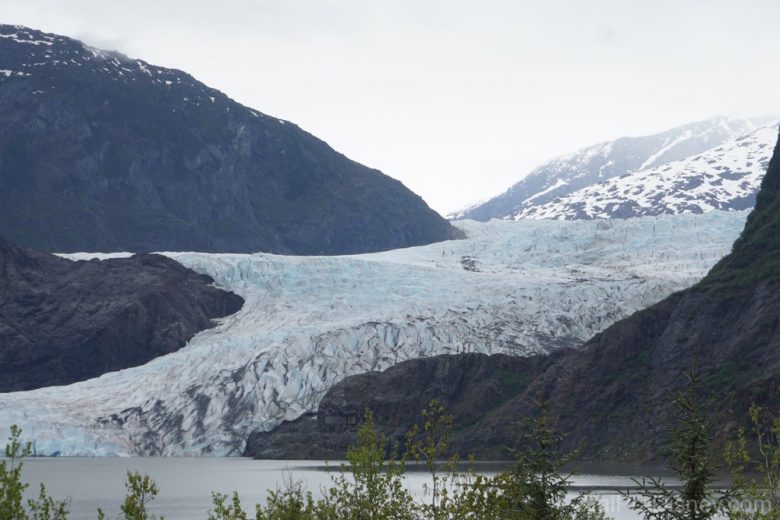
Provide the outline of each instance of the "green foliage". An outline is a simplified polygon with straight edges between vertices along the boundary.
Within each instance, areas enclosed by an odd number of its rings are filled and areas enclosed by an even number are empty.
[[[554,427],[545,402],[538,402],[539,417],[528,419],[528,440],[527,447],[514,452],[516,461],[512,470],[498,475],[491,484],[498,489],[498,502],[499,518],[519,518],[531,520],[554,520],[573,519],[579,514],[581,518],[599,518],[603,511],[597,501],[587,501],[585,495],[581,495],[569,501],[566,496],[567,490],[571,483],[572,474],[562,472],[562,467],[574,457],[576,453],[560,454],[560,447],[563,437]]]
[[[288,480],[284,489],[269,492],[266,504],[256,506],[256,520],[367,520],[414,519],[414,501],[404,485],[405,458],[398,460],[395,455],[386,460],[388,444],[387,439],[377,431],[372,414],[367,411],[364,422],[358,428],[356,444],[348,449],[347,456],[348,464],[342,467],[339,476],[333,477],[331,486],[325,491],[322,499],[315,501],[310,492],[304,492],[301,483]],[[222,516],[213,516],[208,520],[229,520],[246,518],[241,516],[228,516],[233,512],[241,511],[238,496],[234,495],[233,508],[225,507],[226,497],[215,494],[215,512],[222,511]]]
[[[454,418],[450,415],[446,415],[444,407],[435,400],[431,400],[427,408],[422,411],[423,424],[422,433],[416,425],[406,434],[408,454],[423,464],[431,476],[430,488],[426,483],[424,492],[430,495],[430,502],[424,501],[420,506],[421,513],[427,518],[438,520],[450,517],[453,504],[450,489],[456,478],[457,457],[452,458],[443,464],[439,462],[448,451],[451,440]]]
[[[701,382],[703,387],[716,391],[724,392],[724,389],[738,387],[747,383],[746,373],[753,367],[749,362],[741,361],[726,361],[710,368],[708,371],[701,374]]]
[[[780,283],[780,142],[778,142],[757,198],[755,209],[749,216],[744,230],[735,243],[731,254],[722,259],[694,289],[699,290],[719,290],[726,293],[736,288],[748,287],[761,282]]]
[[[629,379],[633,383],[639,383],[647,379],[650,374],[650,364],[651,366],[650,352],[646,350],[643,351],[636,357],[627,361],[625,365],[625,371],[631,374]]]
[[[539,418],[531,419],[532,431],[532,443],[530,447],[516,452],[516,461],[513,471],[500,476],[503,481],[502,494],[508,510],[519,513],[524,518],[553,519],[571,517],[571,505],[566,503],[566,490],[571,483],[569,475],[561,474],[559,468],[566,460],[557,460],[557,450],[562,438],[550,424],[550,417],[544,404],[540,403],[541,414]]]
[[[456,488],[449,506],[449,518],[453,520],[492,519],[498,520],[504,518],[501,506],[500,494],[501,490],[495,485],[496,479],[482,475],[476,475],[470,472],[456,476],[456,480],[460,481],[460,486]]]
[[[0,462],[0,520],[27,520],[27,515],[23,507],[23,495],[29,484],[23,483],[21,476],[23,465],[22,459],[31,454],[31,444],[21,442],[21,431],[17,426],[12,425],[9,439],[5,449],[5,456],[7,460]]]
[[[417,503],[406,488],[404,480],[407,457],[397,458],[397,446],[388,459],[388,440],[377,430],[372,412],[366,411],[364,422],[358,427],[356,443],[347,451],[347,462],[318,501],[298,482],[287,480],[284,488],[269,492],[265,504],[255,507],[255,520],[436,520],[517,519],[540,520],[607,520],[597,501],[582,496],[568,502],[564,493],[570,477],[559,474],[559,466],[566,460],[556,455],[560,438],[550,424],[549,416],[543,407],[541,418],[529,421],[534,446],[517,454],[517,463],[512,470],[491,478],[469,472],[457,472],[457,458],[441,461],[450,448],[453,420],[438,402],[432,400],[422,414],[422,425],[414,428],[407,434],[407,456],[413,456],[432,475],[426,498]],[[30,445],[20,443],[21,432],[14,428],[7,450],[9,461],[0,464],[3,486],[4,508],[0,520],[67,520],[67,504],[53,501],[42,486],[37,501],[29,501],[30,515],[22,511],[22,499],[26,486],[21,479],[21,465],[16,461],[30,453]],[[156,520],[147,508],[160,491],[150,476],[128,471],[125,498],[120,509],[120,520]],[[234,492],[231,496],[214,492],[208,520],[248,520],[249,516],[242,506],[239,495]],[[98,509],[98,520],[106,520],[106,514]]]
[[[671,399],[679,414],[676,425],[671,429],[671,460],[669,468],[681,482],[681,488],[671,488],[661,478],[649,477],[635,481],[638,487],[637,491],[626,491],[622,494],[627,500],[632,508],[648,520],[709,520],[726,513],[732,493],[717,491],[712,485],[716,468],[710,456],[711,444],[710,427],[700,395],[701,389],[696,371],[686,374],[688,379],[687,390],[673,395]]]
[[[288,483],[286,491],[270,493],[266,507],[258,507],[258,520],[354,520],[416,519],[427,520],[525,519],[532,520],[607,520],[600,502],[582,495],[570,501],[565,494],[571,476],[561,474],[560,467],[570,459],[557,455],[561,438],[555,431],[544,405],[540,405],[541,417],[528,421],[532,446],[516,453],[516,463],[511,470],[492,477],[457,471],[457,457],[443,460],[450,448],[453,418],[445,413],[443,406],[434,400],[422,412],[422,425],[413,427],[407,435],[407,455],[420,462],[430,475],[430,483],[426,488],[426,497],[418,504],[404,487],[403,476],[407,460],[393,455],[386,461],[387,441],[376,429],[373,415],[367,411],[364,422],[358,429],[357,442],[348,452],[349,467],[343,467],[341,476],[336,477],[322,500],[314,502],[310,493],[304,494],[299,484]]]
[[[595,498],[588,496],[582,496],[574,505],[571,518],[574,520],[610,520],[606,513],[602,504]]]
[[[735,442],[727,444],[724,457],[730,470],[734,496],[728,515],[732,520],[780,520],[780,433],[780,417],[770,418],[762,408],[753,403],[748,412],[753,443],[750,447],[745,428],[740,428]]]
[[[67,520],[69,512],[69,501],[55,501],[52,497],[48,496],[44,484],[40,484],[38,500],[28,500],[29,516],[29,520]]]
[[[23,458],[32,455],[31,443],[21,441],[22,431],[16,425],[12,425],[9,439],[4,452],[6,460],[0,462],[0,520],[66,520],[69,512],[69,505],[67,501],[56,501],[48,495],[43,484],[41,484],[37,501],[33,499],[27,500],[27,509],[23,504],[23,496],[29,485],[22,481]]]
[[[407,435],[407,451],[431,473],[430,500],[415,502],[403,483],[407,458],[387,457],[388,440],[377,430],[373,416],[368,410],[358,432],[356,444],[348,450],[348,463],[318,501],[298,482],[288,480],[284,488],[269,492],[265,505],[256,505],[256,520],[480,520],[608,520],[603,508],[598,500],[583,494],[570,500],[567,496],[573,474],[561,470],[577,453],[559,454],[563,436],[555,430],[545,403],[539,403],[539,416],[528,419],[527,446],[514,452],[516,461],[512,468],[493,477],[457,472],[457,458],[440,462],[449,450],[453,420],[436,400],[422,412],[423,426],[413,428]],[[731,520],[780,520],[780,417],[771,418],[755,403],[749,410],[751,442],[744,427],[739,429],[735,440],[728,444],[724,457],[731,471],[733,487],[725,492],[713,488],[714,465],[709,454],[712,442],[697,372],[688,373],[688,389],[671,397],[680,415],[671,431],[671,468],[681,484],[671,488],[662,479],[646,478],[636,482],[639,490],[622,492],[632,508],[648,520],[709,520],[726,515]],[[37,499],[23,500],[28,485],[22,481],[23,459],[31,454],[31,444],[22,442],[20,429],[13,425],[0,470],[0,520],[67,520],[69,504],[51,499],[42,484]],[[156,520],[147,508],[160,491],[151,477],[129,471],[126,484],[127,494],[121,507],[121,520]],[[208,520],[249,520],[237,493],[230,496],[214,492]],[[105,512],[98,510],[98,520],[106,520]]]
[[[247,520],[247,515],[242,507],[238,493],[234,492],[231,497],[220,493],[212,493],[213,510],[209,512],[208,520]]]
[[[326,506],[322,501],[315,503],[311,493],[304,491],[301,483],[288,480],[284,489],[269,492],[265,506],[256,505],[256,520],[324,520],[328,517],[324,513]]]
[[[141,474],[137,472],[127,472],[126,491],[126,496],[120,508],[122,520],[157,520],[158,517],[149,513],[147,509],[148,504],[155,499],[159,492],[158,486],[150,476]],[[104,512],[98,508],[98,520],[104,520],[106,517]],[[164,520],[162,516],[158,520]]]
[[[358,429],[356,444],[347,451],[348,468],[342,468],[342,475],[333,479],[333,485],[328,491],[320,507],[321,511],[334,520],[375,520],[384,519],[413,520],[413,499],[404,484],[405,458],[398,459],[394,452],[388,460],[384,459],[388,446],[387,439],[377,431],[372,413],[367,411],[363,422]],[[346,477],[347,473],[351,474],[351,478]]]
[[[528,447],[514,452],[516,460],[512,468],[493,477],[477,475],[472,472],[457,473],[454,458],[442,464],[436,462],[447,450],[452,419],[444,414],[443,408],[433,401],[423,415],[425,423],[423,439],[412,452],[421,453],[434,482],[439,482],[439,487],[434,489],[434,500],[429,504],[422,504],[418,510],[418,517],[434,520],[442,519],[549,520],[606,520],[606,515],[599,502],[582,494],[571,500],[566,496],[571,474],[565,474],[560,470],[574,454],[560,455],[561,436],[554,428],[545,404],[539,403],[539,417],[527,420]]]
[[[509,370],[501,369],[496,371],[496,377],[511,395],[515,395],[524,389],[528,387],[532,380],[532,378],[529,374],[518,372],[514,370]]]

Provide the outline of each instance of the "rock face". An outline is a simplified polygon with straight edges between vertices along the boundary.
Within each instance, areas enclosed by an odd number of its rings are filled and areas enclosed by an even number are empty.
[[[588,213],[583,210],[582,205],[595,205],[616,195],[610,189],[613,185],[606,185],[600,191],[595,188],[613,178],[618,188],[623,187],[618,178],[648,171],[669,172],[664,168],[684,159],[692,159],[697,155],[754,131],[759,127],[775,122],[768,118],[749,119],[716,117],[711,119],[685,125],[657,134],[639,137],[625,137],[612,141],[598,144],[555,159],[537,168],[502,194],[488,201],[453,215],[452,217],[484,221],[489,219],[546,218],[587,218]],[[660,176],[651,174],[638,192],[635,185],[627,194],[628,200],[633,195],[659,196],[659,190],[654,178]],[[733,175],[749,177],[757,168],[762,175],[766,168],[758,163],[754,169],[749,163],[746,168],[739,153]],[[730,191],[723,198],[719,183],[712,193],[698,194],[701,200],[715,199],[720,202],[720,207],[727,207],[732,198]],[[686,196],[689,190],[696,194],[695,187],[674,182],[676,171],[669,173],[668,184],[677,191],[669,193],[673,201],[675,194]],[[722,166],[693,162],[694,172],[703,177],[708,168],[719,175],[721,168],[732,166],[729,156]],[[615,208],[613,217],[623,218],[645,214],[659,214],[667,211],[652,212],[652,208],[662,208],[663,204],[651,200],[650,211],[630,215],[625,207]],[[557,199],[578,205],[579,214],[572,209],[555,211]],[[748,191],[751,196],[755,194],[758,183],[736,191]],[[696,171],[695,167],[705,165],[704,171]],[[759,148],[756,153],[766,159]],[[607,211],[599,207],[602,213]]]
[[[295,421],[284,423],[274,431],[253,433],[248,440],[245,455],[263,459],[322,459],[343,458],[347,448],[353,441],[356,427],[362,420],[366,409],[372,410],[377,423],[393,442],[403,443],[404,434],[420,415],[420,411],[434,398],[438,399],[454,417],[459,429],[480,422],[487,413],[517,396],[549,364],[552,356],[519,357],[497,354],[492,356],[471,353],[459,355],[447,355],[404,362],[394,366],[383,372],[372,372],[349,377],[329,390],[323,399],[316,414],[307,414]]]
[[[523,417],[535,413],[537,400],[546,400],[560,430],[570,432],[565,441],[567,448],[583,447],[583,457],[604,460],[648,461],[663,458],[669,445],[667,429],[675,420],[668,394],[685,386],[684,372],[696,366],[705,389],[715,398],[711,413],[715,416],[716,437],[721,440],[746,419],[748,406],[754,401],[776,412],[780,406],[780,211],[780,142],[776,148],[754,210],[734,248],[699,284],[612,325],[580,348],[556,351],[548,367],[515,396],[507,400],[487,402],[482,417],[456,431],[453,447],[462,454],[474,453],[485,458],[508,456],[503,446],[517,446]],[[383,380],[390,376],[370,374],[353,383],[349,379],[339,385],[342,389],[360,385],[363,393],[357,398],[335,392],[323,402],[336,402],[344,409],[364,403],[382,410]],[[403,391],[422,400],[435,396],[457,408],[464,398],[452,389],[410,380]],[[257,453],[271,453],[292,426],[284,425],[265,437],[252,437]],[[309,431],[318,432],[340,417],[330,408],[320,408],[316,423],[310,421]],[[415,417],[403,406],[415,401],[413,397],[394,405],[395,411],[383,410],[381,417],[406,417],[407,428]],[[483,361],[485,378],[497,374],[504,361],[491,356]],[[391,419],[378,423],[383,430],[392,432],[401,427]],[[410,361],[402,370],[414,373],[422,361]],[[441,367],[457,367],[457,360],[437,359]],[[528,371],[518,370],[522,378]]]
[[[73,262],[53,255],[22,249],[0,237],[0,393],[73,383],[110,372],[142,364],[156,357],[178,350],[197,332],[213,326],[213,319],[237,312],[243,304],[243,298],[211,286],[212,279],[189,270],[174,261],[159,255],[142,254],[130,258]]]
[[[350,160],[295,125],[246,108],[181,71],[161,68],[116,53],[97,50],[71,39],[16,26],[0,25],[0,233],[21,245],[51,252],[104,251],[155,251],[268,252],[298,254],[336,254],[375,251],[423,244],[458,237],[459,233],[400,182]]]

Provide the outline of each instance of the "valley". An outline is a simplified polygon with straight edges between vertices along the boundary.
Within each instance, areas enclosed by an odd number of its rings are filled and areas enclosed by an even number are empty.
[[[703,216],[683,215],[609,221],[579,221],[461,222],[466,239],[374,254],[333,257],[299,257],[259,254],[164,253],[188,268],[211,277],[218,287],[234,292],[246,300],[241,310],[194,337],[184,349],[139,366],[68,386],[0,395],[0,427],[15,423],[34,434],[36,453],[52,455],[235,455],[243,452],[249,431],[269,430],[282,422],[315,410],[326,390],[346,376],[386,368],[407,359],[465,352],[502,353],[525,356],[578,346],[613,323],[698,281],[719,258],[726,254],[745,223],[746,212],[714,212]],[[78,254],[67,257],[84,260],[94,255]]]
[[[771,7],[723,2],[702,6],[655,3],[636,8],[524,2],[478,3],[223,2],[218,5],[140,0],[120,7],[75,0],[66,7],[32,0],[8,5],[0,29],[0,438],[8,441],[0,461],[0,520],[179,519],[240,520],[292,520],[777,520],[780,503],[780,148],[772,48]],[[601,493],[619,509],[577,491]],[[601,470],[573,478],[579,464]]]

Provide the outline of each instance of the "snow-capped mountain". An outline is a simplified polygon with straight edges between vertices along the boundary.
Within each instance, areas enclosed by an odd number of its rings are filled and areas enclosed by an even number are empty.
[[[536,169],[501,195],[482,203],[454,214],[449,218],[485,221],[493,218],[500,219],[513,218],[533,208],[597,183],[633,172],[658,167],[667,163],[691,157],[721,145],[730,140],[745,135],[771,122],[769,118],[717,117],[681,126],[658,134],[639,137],[624,137],[613,141],[601,143],[554,159]]]
[[[739,210],[752,208],[777,140],[777,126],[765,127],[689,158],[642,170],[592,185],[544,204],[527,207],[515,215],[515,219],[529,218],[560,219],[625,218],[649,215],[688,213],[703,213],[715,210]]]
[[[8,425],[18,423],[33,440],[38,454],[85,455],[114,454],[241,454],[249,431],[266,430],[315,408],[327,389],[348,375],[386,368],[403,360],[445,353],[471,352],[529,354],[582,343],[611,324],[698,280],[731,246],[743,226],[746,212],[713,212],[703,216],[679,215],[608,221],[564,221],[532,220],[459,223],[470,238],[381,253],[335,257],[302,257],[253,254],[168,253],[171,258],[196,271],[211,276],[218,286],[234,292],[246,299],[242,310],[195,336],[185,348],[142,365],[67,386],[0,394],[0,437],[6,436]]]

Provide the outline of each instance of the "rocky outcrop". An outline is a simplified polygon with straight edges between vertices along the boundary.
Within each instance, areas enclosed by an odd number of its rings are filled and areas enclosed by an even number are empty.
[[[777,413],[780,406],[780,216],[780,147],[778,143],[758,197],[756,206],[734,248],[698,285],[676,294],[607,328],[580,348],[555,352],[548,367],[508,400],[485,401],[483,415],[471,423],[459,422],[452,447],[462,455],[473,453],[483,458],[507,457],[507,448],[521,443],[523,418],[537,412],[536,401],[546,401],[559,430],[566,432],[564,447],[581,449],[584,458],[646,462],[663,458],[668,450],[668,429],[675,421],[669,394],[686,386],[684,372],[696,367],[705,393],[712,397],[711,412],[719,442],[728,436],[746,419],[748,407],[753,401]],[[339,417],[326,404],[336,401],[342,408],[367,403],[371,409],[382,410],[383,376],[369,373],[353,383],[348,379],[339,385],[343,390],[359,383],[363,393],[353,397],[332,389],[332,397],[324,401],[310,430],[317,432]],[[412,379],[405,382],[404,392],[412,397],[395,405],[394,411],[383,410],[379,417],[406,417],[404,426],[393,420],[377,421],[381,429],[390,432],[410,426],[417,417],[405,406],[434,396],[456,409],[465,397],[446,387],[432,386]],[[504,361],[493,357],[483,360],[484,377],[495,377]],[[285,425],[264,437],[262,446],[272,446],[290,426]],[[394,369],[415,373],[422,361],[411,361]],[[458,378],[458,360],[438,359],[437,363],[454,368],[453,378]],[[521,370],[513,372],[523,376],[528,373]]]
[[[197,332],[214,326],[213,320],[237,312],[243,304],[243,298],[213,287],[211,278],[197,274],[166,257],[150,254],[137,255],[130,258],[73,262],[53,255],[26,250],[0,238],[0,393],[73,383],[109,372],[142,364],[156,357],[178,350]]]
[[[393,443],[403,443],[404,435],[419,417],[421,411],[431,399],[438,399],[455,418],[459,434],[481,421],[493,410],[520,394],[551,360],[549,356],[519,357],[497,354],[492,356],[472,353],[459,355],[446,355],[403,362],[383,372],[372,372],[348,377],[328,391],[315,414],[304,415],[295,421],[284,423],[272,432],[258,432],[251,434],[244,455],[265,459],[334,459],[343,458],[347,448],[353,441],[357,425],[362,421],[366,410],[372,410],[378,425]]]
[[[15,26],[0,26],[0,233],[21,245],[51,252],[104,251],[148,251],[269,252],[291,254],[335,254],[367,252],[419,245],[459,237],[460,233],[400,182],[348,159],[294,124],[249,109],[181,71],[162,68],[112,52],[96,50],[69,38]]]

